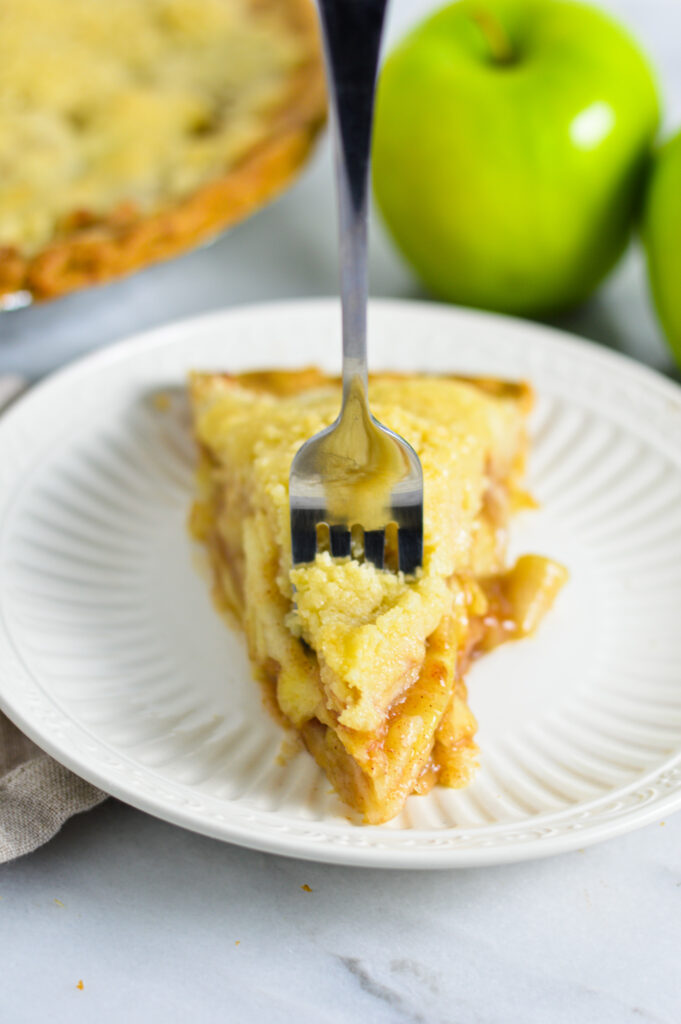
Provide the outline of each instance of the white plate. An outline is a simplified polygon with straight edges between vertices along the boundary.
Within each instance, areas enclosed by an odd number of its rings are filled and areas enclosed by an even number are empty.
[[[239,635],[230,632],[216,614],[184,531],[192,480],[191,454],[174,411],[158,411],[149,396],[182,383],[188,368],[338,365],[339,327],[336,302],[308,302],[229,311],[164,328],[96,354],[39,386],[0,420],[0,703],[14,721],[58,760],[119,798],[169,821],[242,845],[316,860],[387,867],[451,867],[512,861],[577,848],[660,818],[681,805],[681,390],[630,361],[540,326],[436,306],[381,301],[371,308],[371,359],[375,367],[529,377],[538,391],[530,481],[543,508],[517,521],[513,550],[550,553],[570,566],[572,580],[534,639],[500,649],[474,667],[469,677],[471,704],[480,721],[481,771],[469,789],[411,798],[399,819],[381,828],[353,826],[310,757],[304,751],[279,764],[282,734],[262,706]]]

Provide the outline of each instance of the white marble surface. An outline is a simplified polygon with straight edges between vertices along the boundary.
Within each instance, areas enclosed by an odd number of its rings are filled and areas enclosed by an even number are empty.
[[[681,940],[681,816],[584,852],[529,864],[477,871],[407,874],[324,867],[253,853],[190,834],[112,801],[74,820],[46,848],[0,869],[0,943],[3,971],[0,1001],[1,1024],[216,1021],[327,1024],[344,1021],[446,1024],[638,1024],[675,1024],[681,1016],[678,956]],[[334,216],[328,151],[323,146],[312,167],[288,196],[211,247],[118,284],[45,307],[0,316],[0,369],[37,377],[100,344],[176,317],[239,302],[331,293],[335,286]],[[649,308],[639,252],[634,248],[596,298],[564,322],[577,331],[669,371],[672,366]],[[681,124],[681,11],[676,0],[607,0],[606,5],[632,26],[657,63],[666,97],[666,128]],[[376,227],[372,257],[373,292],[384,295],[419,295],[419,291]],[[433,5],[429,0],[394,0],[390,28],[393,37]]]

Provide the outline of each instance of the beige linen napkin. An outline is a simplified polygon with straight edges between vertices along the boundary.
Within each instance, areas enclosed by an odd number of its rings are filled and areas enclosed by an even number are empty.
[[[46,754],[0,713],[0,863],[28,853],[49,840],[69,817],[81,811],[88,810],[106,799],[107,794],[75,775]],[[22,390],[23,382],[17,377],[0,377],[0,409]]]

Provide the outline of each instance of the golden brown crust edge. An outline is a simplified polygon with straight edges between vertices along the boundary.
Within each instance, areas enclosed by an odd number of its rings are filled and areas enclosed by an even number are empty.
[[[142,215],[123,204],[97,223],[74,223],[72,232],[31,257],[23,257],[16,249],[0,246],[0,298],[18,292],[28,292],[36,301],[49,300],[87,286],[104,283],[153,263],[173,257],[240,221],[277,195],[295,176],[303,165],[326,118],[326,99],[323,64],[316,17],[310,0],[276,0],[277,8],[283,7],[290,27],[309,44],[309,59],[298,69],[272,118],[269,136],[222,178],[212,180],[181,201],[150,215]],[[252,0],[255,8],[264,9],[275,4],[275,0]]]
[[[223,371],[193,371],[189,376],[190,395],[195,403],[214,387],[216,382],[226,385],[232,385],[280,398],[301,394],[312,389],[332,385],[340,387],[342,380],[340,376],[327,373],[316,366],[310,365],[297,370],[263,369],[231,373]],[[488,377],[459,375],[455,373],[443,373],[436,376],[470,385],[492,397],[514,399],[524,416],[530,413],[534,403],[534,392],[528,381],[518,380],[514,381]],[[384,370],[379,370],[369,374],[369,381],[390,379],[398,381],[406,378],[432,375],[424,370],[423,374]]]

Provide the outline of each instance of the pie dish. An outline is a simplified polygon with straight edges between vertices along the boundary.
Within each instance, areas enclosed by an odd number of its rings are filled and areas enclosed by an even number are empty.
[[[292,457],[305,439],[333,421],[340,405],[340,382],[314,369],[298,371],[264,371],[235,375],[201,373],[192,375],[190,386],[195,434],[201,451],[197,498],[189,520],[193,535],[208,546],[217,605],[243,626],[255,675],[265,685],[269,705],[284,724],[294,727],[347,806],[369,824],[383,823],[398,814],[409,794],[424,794],[437,782],[452,788],[466,786],[477,770],[476,721],[468,706],[464,676],[471,659],[502,642],[532,633],[568,576],[564,567],[542,556],[523,556],[508,570],[505,565],[507,525],[513,508],[529,502],[521,487],[526,448],[525,418],[532,402],[528,386],[495,380],[382,374],[370,380],[371,404],[378,418],[413,444],[425,470],[424,567],[412,578],[351,558],[338,560],[321,550],[312,564],[292,568],[287,483]]]
[[[18,295],[41,300],[113,278],[182,251],[246,216],[282,189],[301,167],[326,116],[323,69],[313,5],[307,0],[123,0],[108,5],[86,0],[4,0],[0,14],[0,309]]]

